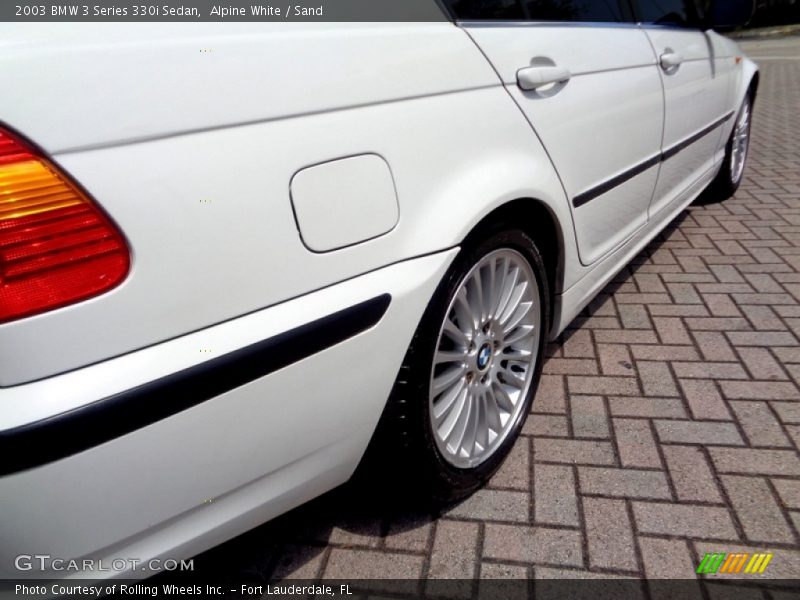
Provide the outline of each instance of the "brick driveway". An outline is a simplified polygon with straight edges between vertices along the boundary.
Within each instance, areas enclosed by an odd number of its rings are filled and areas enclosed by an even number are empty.
[[[766,576],[800,579],[800,177],[800,39],[748,44],[748,52],[760,58],[763,75],[754,128],[754,145],[746,180],[737,196],[722,205],[693,205],[615,279],[551,349],[533,414],[507,462],[488,487],[460,505],[436,515],[351,508],[346,491],[330,494],[205,555],[231,576],[325,578],[385,577],[408,578],[582,577],[603,574],[657,578],[689,578],[705,552],[774,551]]]

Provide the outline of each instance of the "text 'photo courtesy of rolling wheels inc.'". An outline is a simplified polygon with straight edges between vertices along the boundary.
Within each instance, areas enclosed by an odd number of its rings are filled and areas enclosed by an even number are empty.
[[[0,16],[0,599],[134,598],[412,600],[800,600],[800,2],[794,0],[100,0],[1,0]]]

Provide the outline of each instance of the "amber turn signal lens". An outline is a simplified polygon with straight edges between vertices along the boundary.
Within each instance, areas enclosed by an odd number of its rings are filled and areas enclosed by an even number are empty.
[[[106,292],[123,281],[129,269],[130,255],[126,242],[117,228],[71,180],[41,154],[4,129],[0,129],[0,323],[29,316],[60,307]]]

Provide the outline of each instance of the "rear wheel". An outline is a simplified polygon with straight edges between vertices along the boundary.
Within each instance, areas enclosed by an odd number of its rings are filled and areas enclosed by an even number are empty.
[[[371,457],[381,454],[374,466],[382,469],[387,479],[403,482],[407,490],[445,501],[460,499],[480,487],[497,470],[509,452],[527,416],[540,376],[549,310],[547,281],[541,256],[533,240],[520,230],[502,230],[487,234],[462,249],[437,290],[413,338],[369,452]]]
[[[738,189],[742,181],[747,159],[749,154],[751,127],[752,104],[749,95],[744,101],[737,116],[735,125],[727,144],[724,161],[720,171],[708,190],[712,200],[722,201],[733,196]]]

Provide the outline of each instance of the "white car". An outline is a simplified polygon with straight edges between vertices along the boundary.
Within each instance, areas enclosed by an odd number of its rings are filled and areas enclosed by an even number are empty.
[[[686,0],[581,1],[449,0],[447,20],[421,23],[72,23],[3,24],[0,30],[0,502],[0,574],[4,577],[140,577],[152,571],[131,565],[190,557],[347,481],[362,461],[399,479],[407,469],[406,486],[439,499],[458,499],[482,485],[502,463],[530,410],[542,366],[544,342],[557,336],[608,281],[702,191],[729,197],[742,181],[759,72],[733,42],[712,31],[748,20],[752,2],[716,2],[704,15]]]

